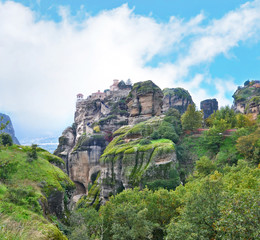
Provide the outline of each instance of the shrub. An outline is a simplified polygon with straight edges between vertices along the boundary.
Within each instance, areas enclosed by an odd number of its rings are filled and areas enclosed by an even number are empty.
[[[1,143],[5,146],[11,146],[13,145],[13,141],[11,136],[10,135],[6,133],[2,133],[1,135],[0,133],[0,143],[3,142]]]
[[[154,131],[151,136],[152,139],[155,140],[162,138],[161,137],[158,131]]]
[[[95,126],[93,129],[95,133],[99,133],[100,131],[100,127],[99,126]]]
[[[143,139],[138,143],[141,145],[147,145],[151,143],[152,142],[148,139]]]
[[[17,171],[17,162],[9,160],[0,160],[0,180],[4,182],[5,182],[10,179],[10,176]]]
[[[37,149],[37,144],[32,144],[31,149],[31,151],[28,151],[27,154],[27,161],[30,162],[37,159],[38,158]]]

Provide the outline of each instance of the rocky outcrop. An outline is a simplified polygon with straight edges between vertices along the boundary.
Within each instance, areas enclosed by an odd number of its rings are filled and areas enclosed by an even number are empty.
[[[61,157],[66,163],[66,169],[69,176],[75,183],[77,189],[75,193],[74,200],[77,201],[81,195],[87,194],[91,184],[93,184],[93,176],[96,176],[101,169],[99,159],[105,148],[112,139],[112,133],[123,125],[128,125],[128,108],[125,101],[131,89],[131,86],[123,84],[121,81],[117,91],[110,92],[101,98],[90,96],[86,99],[80,99],[76,104],[76,109],[73,126],[67,128],[59,139],[59,144],[55,154]]]
[[[75,121],[73,125],[65,130],[59,140],[59,145],[55,153],[59,156],[66,162],[67,172],[70,177],[74,182],[77,188],[73,199],[76,203],[80,198],[80,205],[84,202],[99,204],[97,194],[101,194],[103,202],[107,199],[109,195],[120,191],[125,188],[150,184],[158,180],[156,177],[169,179],[169,171],[172,167],[176,158],[174,147],[174,143],[170,140],[166,140],[162,142],[159,140],[154,140],[143,146],[139,146],[140,139],[150,136],[157,127],[161,124],[163,117],[154,117],[161,115],[162,111],[163,98],[163,94],[160,88],[151,81],[135,83],[131,91],[129,86],[119,82],[117,91],[103,92],[98,99],[97,94],[85,99],[80,98],[76,103]],[[166,136],[165,129],[171,129],[168,123],[164,123],[159,132],[157,131],[155,135],[159,138]],[[116,142],[114,149],[118,150],[113,157],[109,151],[110,147]],[[174,131],[167,135],[175,139],[176,134]],[[165,164],[170,166],[164,169]],[[125,146],[128,151],[123,151]]]
[[[13,139],[13,143],[16,144],[20,145],[20,144],[18,140],[15,135],[15,132],[13,127],[12,122],[9,116],[5,114],[0,113],[0,125],[1,123],[6,124],[8,122],[9,122],[5,128],[5,129],[1,131],[0,129],[0,133],[5,132],[3,133],[8,133],[12,138]]]
[[[76,146],[71,153],[69,159],[68,166],[68,170],[70,178],[75,182],[77,189],[76,194],[87,194],[88,188],[89,183],[93,182],[93,175],[97,175],[101,168],[100,166],[99,159],[105,148],[107,143],[103,135],[98,135],[96,134],[89,137],[85,135],[81,136]]]
[[[160,88],[156,85],[150,80],[147,80],[149,81],[134,83],[133,88],[129,94],[127,100],[127,104],[129,111],[130,115],[129,122],[131,124],[145,120],[153,116],[157,116],[161,114],[162,110],[162,106],[163,102],[162,103],[163,94]]]
[[[216,111],[218,110],[218,101],[215,99],[207,99],[200,102],[200,109],[203,110],[204,115],[204,119],[208,118],[208,117]]]
[[[244,87],[238,87],[238,88],[232,97],[234,98],[233,107],[233,109],[237,112],[243,113],[244,114],[248,114],[248,113],[252,114],[254,119],[256,119],[259,114],[260,110],[260,81],[254,80],[252,81],[246,81]]]
[[[131,188],[135,186],[139,186],[142,187],[152,185],[156,183],[159,185],[158,180],[171,181],[171,176],[170,172],[174,169],[176,158],[174,143],[170,140],[165,139],[153,140],[142,140],[150,136],[151,136],[153,132],[157,130],[162,123],[164,117],[155,117],[143,122],[142,122],[133,126],[122,127],[114,133],[115,137],[113,141],[108,145],[100,159],[101,165],[101,173],[99,182],[101,186],[100,196],[102,202],[108,201],[108,197],[120,192],[124,189]]]
[[[186,111],[189,104],[194,104],[194,103],[191,96],[188,91],[182,88],[165,88],[163,91],[164,96],[163,99],[163,112],[167,112],[170,108],[174,108],[176,109],[182,114]]]

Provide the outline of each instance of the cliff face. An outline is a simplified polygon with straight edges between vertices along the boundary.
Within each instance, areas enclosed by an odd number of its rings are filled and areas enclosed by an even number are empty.
[[[174,108],[176,109],[182,114],[186,111],[189,104],[194,104],[194,103],[191,96],[187,90],[180,88],[165,88],[163,91],[164,96],[163,99],[163,112],[165,112],[169,110],[169,108]]]
[[[162,103],[163,94],[160,88],[151,81],[149,79],[148,81],[135,83],[132,90],[129,94],[127,100],[127,104],[129,111],[130,115],[129,122],[130,124],[139,122],[147,119],[153,116],[157,116],[161,114],[163,101]]]
[[[146,139],[144,143],[144,138],[150,137],[160,126],[163,120],[163,117],[154,117],[144,122],[131,126],[122,127],[114,133],[114,139],[106,148],[100,159],[101,165],[101,173],[99,181],[101,188],[100,195],[103,202],[107,200],[109,196],[117,193],[125,189],[140,185],[141,187],[155,185],[160,186],[162,179],[167,182],[173,181],[171,174],[174,169],[176,158],[174,143],[170,140],[166,139],[150,140]]]
[[[218,103],[216,99],[207,99],[203,101],[200,104],[200,109],[203,110],[204,115],[204,119],[208,118],[208,117],[216,111],[218,110]]]
[[[20,145],[20,144],[17,138],[16,139],[15,133],[10,117],[7,115],[0,113],[0,125],[1,123],[6,124],[7,120],[9,123],[4,130],[0,131],[0,133],[2,132],[9,133],[7,134],[11,135],[12,139],[13,139],[13,143],[16,144]]]
[[[149,128],[152,135],[153,129],[162,121],[161,117],[149,123],[149,119],[161,115],[163,102],[163,94],[160,88],[151,81],[135,83],[132,90],[128,87],[119,88],[117,91],[112,91],[104,97],[99,98],[91,97],[77,101],[74,125],[65,129],[59,140],[59,145],[55,153],[65,161],[66,165],[66,170],[71,179],[75,182],[76,188],[74,199],[75,203],[82,195],[88,195],[86,202],[91,202],[95,201],[97,193],[101,193],[102,198],[104,201],[108,198],[109,194],[113,194],[122,189],[142,184],[140,181],[148,183],[151,179],[158,180],[156,175],[166,178],[169,177],[169,171],[163,167],[158,167],[167,164],[172,167],[175,157],[174,144],[169,140],[164,140],[167,142],[158,142],[154,141],[142,147],[138,147],[141,139],[148,136],[145,132]],[[111,158],[111,154],[106,153],[115,140],[108,144],[113,138],[116,139],[122,138],[121,143],[132,146],[135,152],[125,154],[120,145],[115,147],[120,149],[120,154],[114,156],[113,160],[109,161],[107,156]],[[160,136],[164,135],[164,129],[169,126],[163,126],[160,131]],[[141,124],[142,131],[136,131],[141,126],[136,123]],[[130,131],[122,135],[121,131]],[[129,163],[125,163],[126,155]],[[159,158],[157,151],[162,153]],[[134,128],[135,123],[139,127]],[[133,169],[139,170],[133,172]],[[146,125],[143,123],[147,120]]]
[[[237,112],[239,112],[245,114],[251,113],[252,114],[254,119],[256,119],[259,114],[260,110],[260,81],[250,81],[252,82],[247,81],[244,87],[238,87],[238,88],[232,97],[234,98],[233,107],[233,109]]]
[[[105,148],[112,139],[112,133],[123,125],[127,125],[129,113],[125,100],[131,88],[122,86],[124,88],[117,91],[111,92],[104,97],[100,98],[94,98],[90,96],[86,99],[82,99],[77,101],[73,127],[67,128],[59,139],[59,144],[55,154],[61,157],[66,163],[66,170],[71,179],[75,182],[76,188],[75,196],[74,200],[76,201],[81,195],[87,194],[91,184],[96,180],[92,178],[101,170],[99,159]]]

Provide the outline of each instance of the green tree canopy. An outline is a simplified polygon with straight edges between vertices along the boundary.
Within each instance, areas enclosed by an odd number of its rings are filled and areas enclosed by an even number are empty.
[[[211,127],[215,126],[218,127],[221,125],[221,120],[225,120],[227,125],[226,128],[233,128],[236,126],[237,120],[235,111],[228,106],[224,107],[222,107],[211,115],[207,120],[207,125]]]
[[[195,105],[191,104],[188,107],[186,112],[182,115],[181,120],[183,130],[188,131],[193,131],[201,127],[202,126],[203,116],[202,112],[197,110],[196,109]]]

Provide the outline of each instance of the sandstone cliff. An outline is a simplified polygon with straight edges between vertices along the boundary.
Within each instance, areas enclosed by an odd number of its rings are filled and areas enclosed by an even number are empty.
[[[130,115],[129,122],[130,124],[139,122],[145,120],[146,120],[153,116],[157,116],[161,114],[162,110],[162,106],[163,102],[162,103],[163,94],[160,88],[156,85],[150,80],[147,80],[149,81],[134,83],[133,88],[129,94],[127,100],[127,104],[129,111]]]
[[[6,122],[10,122],[9,123],[4,130],[0,131],[0,133],[2,132],[9,133],[7,134],[11,135],[12,139],[13,139],[13,143],[16,144],[20,145],[20,144],[18,140],[15,135],[15,132],[13,127],[12,122],[9,116],[5,114],[0,113],[0,125],[1,123],[5,124]]]
[[[191,96],[188,91],[182,88],[165,88],[163,91],[164,96],[163,99],[163,112],[165,112],[169,110],[169,108],[174,108],[176,109],[182,114],[186,111],[189,104],[194,104],[194,103]]]
[[[114,133],[115,138],[113,140],[106,148],[100,159],[101,165],[101,171],[100,180],[101,190],[100,194],[102,201],[106,201],[108,197],[117,193],[125,189],[137,186],[143,187],[148,186],[150,187],[154,185],[164,187],[169,183],[173,181],[171,173],[174,169],[176,158],[174,143],[168,139],[162,139],[152,140],[151,136],[160,126],[163,122],[163,117],[154,117],[144,122],[131,126],[122,127]]]
[[[167,125],[171,124],[164,122],[160,129],[160,132],[156,131],[154,140],[146,146],[137,149],[137,153],[128,156],[132,159],[128,168],[134,163],[134,159],[141,157],[136,167],[141,169],[142,174],[136,175],[132,174],[131,177],[123,171],[113,169],[123,167],[122,163],[122,159],[118,161],[107,161],[106,155],[108,150],[112,143],[108,143],[114,138],[119,138],[118,132],[125,130],[129,128],[129,132],[124,140],[126,145],[137,145],[132,149],[136,149],[143,137],[147,137],[144,132],[149,128],[158,130],[152,122],[162,122],[163,116],[155,121],[149,122],[153,117],[161,115],[163,100],[162,102],[163,94],[160,88],[151,81],[135,83],[132,90],[120,82],[117,86],[117,90],[106,93],[97,92],[86,99],[79,99],[76,104],[75,121],[73,125],[64,130],[63,134],[59,139],[59,145],[55,153],[65,161],[67,173],[76,185],[76,190],[74,199],[75,203],[82,195],[89,195],[83,198],[88,202],[93,204],[97,198],[97,193],[103,192],[101,195],[103,200],[107,199],[109,194],[113,194],[120,189],[135,186],[136,183],[141,184],[138,178],[142,177],[142,182],[145,179],[150,179],[147,183],[157,174],[162,179],[169,174],[168,170],[163,170],[157,171],[157,166],[165,165],[165,161],[171,167],[175,158],[174,145],[170,140],[177,141],[180,130],[177,126],[176,131]],[[163,155],[163,158],[158,157],[155,153],[158,146]],[[164,137],[172,139],[165,142],[156,142],[158,138],[164,138]],[[146,127],[140,132],[136,132],[132,129],[137,129],[141,127],[137,123]],[[117,174],[115,179],[111,182],[108,181],[110,175]],[[165,155],[163,146],[170,151]],[[148,119],[147,126],[143,123]],[[116,184],[114,187],[106,187],[114,185],[115,180]],[[133,127],[136,123],[137,128]],[[155,175],[150,172],[156,172]],[[152,130],[149,134],[153,134]],[[143,149],[147,150],[145,153]]]
[[[55,152],[55,154],[61,157],[66,162],[66,170],[71,179],[75,182],[76,186],[75,199],[76,200],[82,195],[87,194],[90,187],[94,182],[93,176],[96,176],[100,169],[99,159],[105,148],[112,139],[112,133],[123,125],[127,125],[129,113],[125,100],[132,88],[120,82],[119,86],[117,91],[113,91],[105,95],[103,92],[100,97],[93,96],[93,94],[86,99],[80,99],[76,104],[76,109],[73,126],[64,130],[64,131],[59,139],[59,145]]]
[[[218,110],[218,101],[215,99],[207,99],[205,100],[200,102],[200,109],[203,110],[204,115],[204,119],[208,118],[208,117],[216,111]]]
[[[260,110],[260,81],[252,80],[254,81],[246,81],[244,87],[239,87],[236,91],[233,96],[234,99],[233,108],[236,112],[239,112],[245,114],[251,113],[252,114],[254,119],[256,119],[259,114]]]

